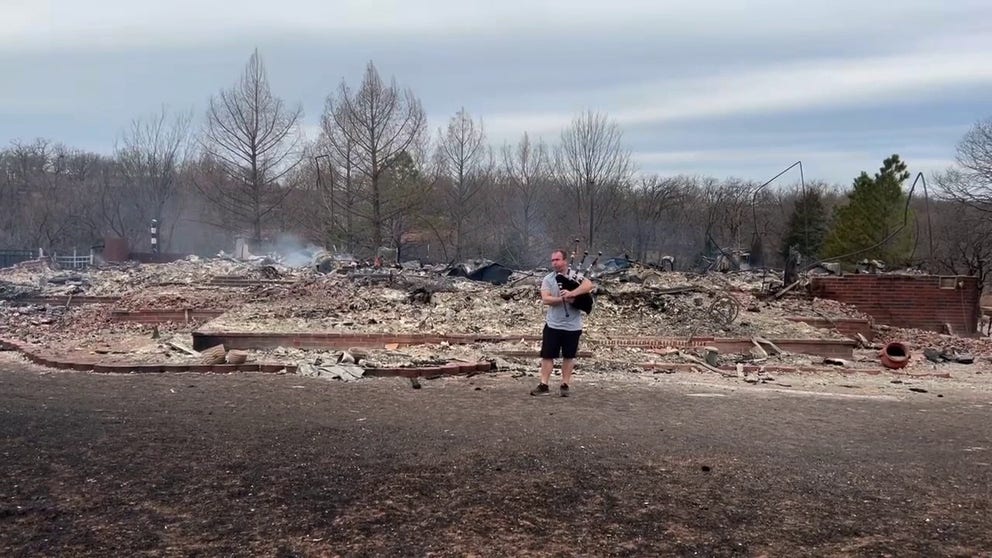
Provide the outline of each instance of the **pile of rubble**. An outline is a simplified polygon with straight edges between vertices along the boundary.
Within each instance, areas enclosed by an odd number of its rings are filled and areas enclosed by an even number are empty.
[[[445,267],[428,268],[410,265],[386,269],[348,265],[290,267],[268,260],[247,262],[226,258],[203,259],[192,257],[168,264],[121,264],[81,270],[60,270],[40,260],[0,270],[0,335],[58,348],[124,359],[137,358],[173,362],[194,359],[168,343],[168,339],[188,340],[189,332],[380,333],[478,334],[522,340],[468,345],[427,345],[395,351],[370,350],[363,358],[370,367],[409,365],[446,359],[495,361],[504,369],[531,369],[530,359],[512,359],[505,354],[537,351],[537,342],[522,339],[540,334],[545,309],[540,302],[539,284],[547,270],[504,271],[500,284],[466,278],[480,267],[453,274]],[[597,370],[621,370],[633,363],[686,359],[681,353],[658,354],[645,349],[615,347],[609,340],[650,337],[684,340],[703,338],[844,339],[836,330],[813,327],[787,318],[868,319],[864,314],[840,302],[811,298],[798,289],[782,297],[770,296],[783,286],[780,275],[770,272],[686,273],[634,267],[593,274],[598,294],[593,312],[585,319],[585,346],[595,348]],[[112,313],[145,310],[217,310],[223,314],[204,323],[194,320],[152,326],[113,320]],[[283,349],[253,352],[251,359],[283,358],[308,362],[330,362],[342,357],[339,352]],[[115,297],[112,303],[83,305],[68,300],[55,303],[19,303],[17,299],[66,296]],[[769,357],[748,354],[724,357],[729,362],[748,362]],[[992,347],[955,346],[955,350],[987,355]],[[781,363],[793,357],[779,354]]]
[[[336,275],[310,278],[270,292],[264,297],[252,297],[207,325],[208,331],[271,332],[372,332],[456,334],[467,333],[509,336],[539,332],[544,312],[536,279],[516,282],[514,286],[498,286],[462,279],[401,275],[374,285],[354,281],[345,276]],[[729,290],[704,278],[670,272],[671,287],[609,281],[601,282],[594,311],[585,319],[587,333],[592,336],[621,337],[646,336],[669,337],[711,336],[722,337],[750,337],[756,335],[793,338],[839,338],[838,333],[783,319],[787,315],[815,316],[819,314],[861,316],[855,310],[845,309],[838,303],[812,305],[805,312],[793,301],[785,311],[779,302],[762,302],[753,290]]]
[[[46,260],[33,260],[0,270],[0,299],[12,299],[25,295],[51,297],[73,295],[98,296],[122,296],[152,287],[180,286],[185,287],[194,287],[206,285],[215,277],[235,276],[256,279],[279,277],[285,274],[294,276],[306,272],[307,268],[291,268],[275,264],[258,264],[223,258],[205,259],[190,255],[187,259],[165,264],[142,264],[135,262],[105,265],[79,270],[61,270]]]

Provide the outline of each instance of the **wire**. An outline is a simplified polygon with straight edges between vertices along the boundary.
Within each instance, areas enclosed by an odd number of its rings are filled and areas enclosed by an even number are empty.
[[[933,262],[934,254],[932,230],[932,224],[929,195],[926,182],[924,177],[923,183],[925,206],[927,215],[928,233],[929,252],[928,255],[928,267],[927,271],[933,273]],[[918,177],[923,177],[922,173],[918,173]]]
[[[752,208],[753,227],[752,244],[754,246],[754,241],[759,237],[756,210],[756,200],[759,192],[778,178],[793,168],[797,166],[799,167],[801,185],[803,194],[804,203],[806,203],[805,196],[805,189],[804,174],[801,160],[799,160],[789,166],[761,185],[753,191],[751,204]],[[804,224],[804,231],[806,244],[808,247],[808,222]],[[804,212],[804,218],[808,221],[808,210]]]
[[[908,225],[909,207],[917,182],[923,180],[925,194],[926,192],[926,181],[922,172],[919,172],[914,180],[908,193],[904,209],[904,219],[902,224],[893,232],[878,242],[865,248],[830,258],[834,260],[840,260],[869,251],[875,248],[883,245],[900,233]],[[803,272],[807,271],[825,261],[825,259],[820,259],[803,268]],[[930,234],[930,239],[931,259],[932,257],[932,228]]]
[[[793,168],[799,166],[801,184],[805,202],[805,189],[804,174],[801,159],[785,168],[773,177],[756,188],[753,193],[751,202],[753,226],[752,245],[753,247],[755,239],[759,237],[758,232],[756,204],[757,195],[760,191],[784,174]],[[712,236],[709,226],[706,231],[706,237],[721,254],[728,258],[732,258],[732,254],[727,251],[718,244]],[[716,263],[716,261],[708,263],[704,270],[705,271],[711,270]],[[808,246],[808,225],[804,223],[804,233],[807,235],[806,240]],[[803,212],[807,220],[808,218],[808,211]]]

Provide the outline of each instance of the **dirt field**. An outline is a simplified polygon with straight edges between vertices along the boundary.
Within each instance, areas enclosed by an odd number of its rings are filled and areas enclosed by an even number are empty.
[[[0,354],[0,556],[520,556],[524,555],[593,556],[992,556],[992,392],[985,387],[940,380],[896,380],[888,377],[786,378],[757,386],[701,374],[580,375],[569,398],[527,396],[535,378],[491,375],[425,381],[419,391],[400,378],[347,383],[273,375],[100,375],[39,369],[10,352]]]

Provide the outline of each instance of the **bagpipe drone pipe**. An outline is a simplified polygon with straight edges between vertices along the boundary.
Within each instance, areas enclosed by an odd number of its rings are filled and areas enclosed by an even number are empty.
[[[579,287],[585,277],[585,273],[591,270],[596,264],[602,253],[601,251],[589,266],[583,272],[582,267],[589,253],[585,252],[581,262],[579,264],[578,271],[573,271],[568,275],[556,274],[555,280],[560,290],[564,290],[571,291]],[[591,293],[586,293],[576,297],[570,304],[574,307],[587,314],[591,313],[595,299]],[[575,252],[573,251],[570,265],[574,262]],[[565,308],[567,316],[567,305]]]

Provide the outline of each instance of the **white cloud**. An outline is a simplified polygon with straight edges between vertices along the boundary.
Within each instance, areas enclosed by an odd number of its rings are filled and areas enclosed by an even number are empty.
[[[855,146],[849,149],[818,149],[784,144],[754,149],[746,148],[728,148],[689,150],[671,150],[634,152],[632,156],[642,172],[666,175],[687,174],[698,174],[718,177],[735,176],[758,180],[770,179],[797,161],[801,161],[803,173],[806,179],[823,179],[843,185],[849,184],[860,172],[874,172],[891,153],[885,150],[873,149],[860,149]],[[909,147],[901,153],[915,179],[915,174],[921,172],[928,178],[933,171],[942,171],[953,164],[953,157],[915,157],[916,149]],[[800,176],[798,166],[776,180],[777,184],[789,184],[798,182]]]
[[[597,105],[587,104],[587,108],[606,112],[622,126],[695,121],[720,117],[762,114],[778,114],[813,109],[826,109],[856,106],[884,106],[890,102],[940,96],[957,87],[992,84],[992,44],[983,50],[922,52],[894,56],[847,59],[825,59],[728,71],[702,77],[677,78],[612,87],[581,94],[561,92],[560,106],[581,105],[583,100],[610,99]],[[574,118],[575,112],[542,112],[498,113],[487,117],[490,128],[495,134],[520,133],[526,130],[539,134],[559,131]]]
[[[841,159],[856,156],[856,152],[835,150],[826,150],[810,154],[809,150],[789,149],[781,149],[776,147],[772,156],[772,150],[765,149],[727,148],[712,149],[639,152],[634,154],[635,159],[642,164],[649,166],[743,162],[767,162],[772,159],[777,162],[783,162],[787,159],[795,160],[799,157],[827,159]]]
[[[236,4],[211,0],[132,1],[118,0],[0,0],[0,71],[19,77],[0,93],[0,132],[16,137],[44,134],[96,143],[147,103],[198,103],[235,77],[248,49],[257,45],[277,60],[269,69],[294,85],[287,99],[302,95],[307,108],[306,137],[316,139],[325,85],[350,72],[347,61],[374,59],[404,84],[412,81],[431,111],[431,137],[461,105],[483,121],[491,144],[515,143],[525,131],[550,143],[584,108],[605,112],[625,128],[642,166],[649,170],[671,168],[760,177],[798,159],[823,163],[821,176],[846,182],[861,168],[874,169],[886,154],[873,151],[881,145],[904,155],[911,164],[941,168],[959,133],[952,131],[979,109],[976,92],[992,84],[992,45],[985,27],[992,16],[992,4],[984,0],[907,0],[896,6],[876,0],[807,1],[763,0],[747,3],[736,0],[510,0],[494,3],[477,0],[245,0]],[[924,126],[942,126],[944,132],[907,136],[911,123],[861,139],[852,134],[875,132],[843,110],[915,106],[903,112]],[[743,116],[773,117],[785,132],[735,128],[731,118]],[[819,112],[839,116],[837,123],[819,119],[815,128],[787,121],[790,116],[813,122]],[[676,151],[666,151],[680,136],[693,136]],[[963,105],[946,111],[956,94]],[[924,116],[921,107],[947,113]],[[751,149],[725,149],[726,145],[746,145]]]
[[[806,38],[840,32],[852,34],[861,29],[876,35],[904,36],[909,28],[961,27],[988,17],[991,8],[976,0],[946,1],[906,0],[894,7],[888,2],[861,0],[810,1],[799,4],[784,0],[745,2],[734,0],[694,2],[682,0],[505,0],[497,3],[480,0],[248,0],[235,3],[217,0],[172,0],[168,2],[135,2],[131,0],[4,0],[0,5],[0,44],[47,49],[55,46],[90,45],[108,48],[155,44],[186,44],[233,35],[259,32],[374,35],[388,36],[398,34],[481,36],[583,29],[594,33],[609,28],[649,28],[664,36],[693,36],[700,38],[766,37],[778,34]]]
[[[526,132],[535,140],[542,138],[547,141],[555,141],[563,128],[570,122],[574,115],[562,113],[516,113],[514,114],[496,114],[484,117],[487,135],[492,143],[515,142]]]
[[[881,105],[893,97],[907,97],[908,93],[934,93],[953,86],[992,83],[992,65],[986,64],[992,54],[991,48],[986,52],[943,53],[917,53],[912,55],[841,60],[816,60],[782,66],[775,66],[731,74],[644,87],[640,106],[617,110],[614,115],[620,123],[662,122],[697,119],[748,113],[775,113],[815,108],[860,105]]]

